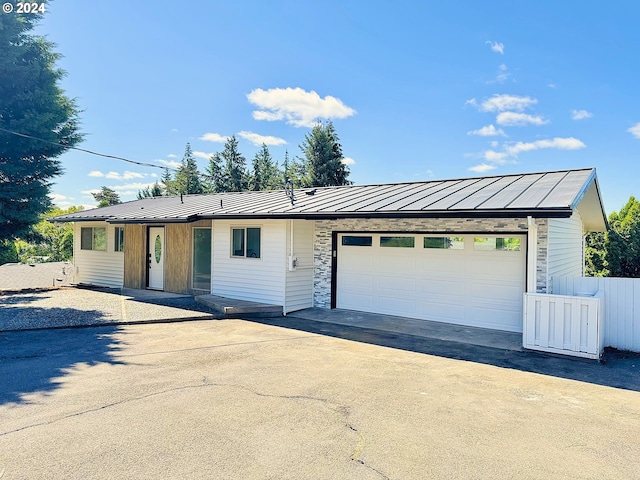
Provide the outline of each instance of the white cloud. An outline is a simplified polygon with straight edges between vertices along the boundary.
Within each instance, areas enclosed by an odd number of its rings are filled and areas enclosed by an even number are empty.
[[[499,83],[504,83],[511,75],[508,71],[507,65],[503,64],[502,63],[499,67],[499,72],[495,80]]]
[[[627,128],[627,132],[631,133],[634,137],[639,138],[640,138],[640,122],[628,129]]]
[[[207,160],[211,159],[210,158],[213,154],[213,152],[209,153],[200,151],[194,151],[192,152],[195,157],[201,158]]]
[[[540,116],[514,112],[501,112],[496,116],[496,121],[499,125],[508,126],[520,126],[533,125],[540,126],[549,123],[549,121]]]
[[[206,133],[202,135],[199,139],[200,140],[218,143],[225,143],[229,138],[229,137],[221,135],[217,133]]]
[[[250,141],[252,143],[257,146],[261,146],[263,144],[272,146],[284,145],[288,143],[284,139],[272,136],[261,135],[250,131],[242,131],[237,134],[243,138]]]
[[[93,170],[95,171],[91,171],[88,175],[90,177],[104,177],[104,173],[101,172],[101,171]]]
[[[475,98],[469,100],[464,104],[467,104],[478,107],[479,111],[488,112],[521,111],[537,103],[537,99],[526,96],[521,96],[505,94],[497,94],[483,101],[479,106]]]
[[[571,116],[573,120],[578,120],[587,119],[593,117],[593,113],[586,111],[588,110],[573,110],[572,112],[572,116]]]
[[[352,165],[356,163],[357,162],[353,159],[349,157],[343,157],[342,159],[342,163],[346,165]]]
[[[147,174],[141,174],[136,172],[126,171],[121,174],[117,172],[110,171],[104,175],[105,178],[115,180],[130,180],[140,178],[144,178]]]
[[[587,147],[583,142],[573,137],[563,138],[556,137],[550,140],[540,140],[532,142],[519,142],[506,148],[507,153],[512,156],[516,156],[520,153],[534,150],[551,148],[563,150],[574,150]]]
[[[110,186],[111,189],[118,192],[122,195],[132,195],[137,193],[137,191],[143,189],[147,187],[152,187],[156,182],[147,183],[139,182],[134,183],[130,183],[121,185]]]
[[[485,164],[487,163],[483,163],[469,168],[468,170],[473,172],[480,173],[488,172],[497,168],[495,165]]]
[[[497,148],[499,144],[500,143],[496,140],[490,142],[490,146],[493,148]]]
[[[177,155],[171,153],[167,155],[167,158],[178,158]]]
[[[507,153],[503,152],[497,152],[493,150],[488,150],[483,153],[483,158],[487,161],[498,164],[502,164],[506,163]]]
[[[505,132],[501,129],[496,129],[493,124],[477,129],[479,130],[474,130],[467,132],[468,135],[489,136],[506,136]]]
[[[181,166],[181,162],[170,160],[157,159],[154,161],[162,164],[168,167],[176,169]]]
[[[89,190],[82,190],[81,193],[86,195],[89,196],[93,194],[93,193],[97,193],[101,191],[100,189],[93,189]]]
[[[248,101],[261,109],[253,112],[253,119],[258,120],[274,121],[282,120],[297,127],[311,127],[320,120],[327,120],[347,118],[356,113],[354,109],[346,105],[338,98],[331,96],[320,97],[315,91],[306,91],[301,88],[276,88],[265,90],[259,88],[252,91],[247,95]]]
[[[504,54],[504,44],[496,42],[490,41],[489,40],[485,42],[485,44],[489,44],[492,51],[497,53]]]

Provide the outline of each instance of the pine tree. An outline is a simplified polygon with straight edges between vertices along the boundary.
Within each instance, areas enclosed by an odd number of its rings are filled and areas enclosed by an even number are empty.
[[[250,189],[255,191],[276,189],[281,187],[281,173],[273,160],[266,144],[263,144],[261,148],[256,154],[253,160],[252,167],[252,173],[250,183]]]
[[[0,237],[5,240],[26,234],[31,227],[39,221],[40,217],[52,205],[49,196],[51,179],[63,172],[57,157],[82,140],[78,125],[78,109],[74,101],[68,98],[58,85],[65,72],[54,65],[60,56],[53,51],[54,45],[41,37],[30,34],[41,14],[14,14],[0,14],[0,130],[0,167]],[[37,138],[24,138],[5,130],[28,135]]]
[[[169,174],[169,169],[165,167],[164,172],[161,178],[161,181],[163,185],[164,193],[166,196],[177,195],[178,193],[175,183],[170,173]]]
[[[326,186],[347,185],[352,183],[347,178],[350,172],[348,168],[343,162],[342,146],[339,142],[339,138],[332,123],[326,124],[319,124],[313,127],[312,131],[306,135],[303,143],[300,147],[304,155],[304,160],[308,175],[308,186]]]
[[[246,170],[246,158],[238,151],[238,141],[234,135],[225,142],[224,149],[220,154],[225,163],[223,173],[225,184],[225,191],[236,192],[244,191],[248,189],[248,176]]]
[[[185,153],[181,164],[176,173],[174,181],[178,193],[189,194],[197,194],[205,192],[200,179],[200,174],[198,170],[196,161],[189,143],[187,143],[185,149]]]
[[[145,198],[162,196],[162,189],[156,180],[154,186],[148,186],[138,191],[137,196],[138,199],[142,199]]]
[[[219,153],[215,153],[209,158],[209,163],[206,169],[205,174],[206,179],[204,187],[206,193],[217,193],[226,191],[226,183],[223,170],[223,159]]]

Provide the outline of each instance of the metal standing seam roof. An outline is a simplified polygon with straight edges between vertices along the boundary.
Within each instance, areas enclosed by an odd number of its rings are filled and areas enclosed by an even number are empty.
[[[112,223],[190,222],[198,219],[233,218],[346,218],[365,217],[504,216],[570,216],[590,185],[596,181],[595,168],[575,170],[417,182],[387,184],[308,188],[296,190],[294,205],[282,190],[238,192],[146,198],[107,207],[92,209],[56,217],[52,221],[106,221]]]

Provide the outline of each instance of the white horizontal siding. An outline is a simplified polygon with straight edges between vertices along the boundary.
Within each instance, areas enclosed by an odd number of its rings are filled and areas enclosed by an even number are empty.
[[[284,304],[286,254],[285,256],[286,228],[285,221],[279,220],[275,221],[265,220],[232,221],[214,220],[213,225],[212,286],[212,294],[231,298],[280,305]],[[257,259],[231,257],[231,227],[261,227],[261,258]]]
[[[80,283],[119,288],[123,286],[124,270],[124,256],[123,252],[115,252],[115,225],[110,225],[105,222],[76,222],[74,226],[74,252],[75,282]],[[107,240],[106,251],[81,250],[81,227],[106,227]]]
[[[284,266],[286,273],[286,292],[285,313],[313,307],[313,231],[314,221],[296,220],[293,222],[294,242],[293,255],[298,261],[296,270],[289,271],[287,262]],[[287,255],[286,262],[291,251],[290,246],[290,223],[287,221],[287,244],[286,249]]]
[[[579,214],[575,213],[569,218],[553,218],[548,220],[548,274],[549,280],[554,276],[581,276],[583,272],[583,225]]]

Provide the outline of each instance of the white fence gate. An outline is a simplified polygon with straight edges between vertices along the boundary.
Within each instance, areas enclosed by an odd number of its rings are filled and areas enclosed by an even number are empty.
[[[562,295],[574,295],[583,293],[592,294],[601,291],[604,297],[603,322],[604,328],[604,346],[608,346],[623,350],[640,352],[640,279],[632,278],[597,277],[552,277],[552,293]]]
[[[603,312],[602,291],[592,296],[577,296],[546,294],[524,293],[524,302],[523,347],[530,349],[594,359],[599,359],[603,350],[603,329],[602,320]]]

